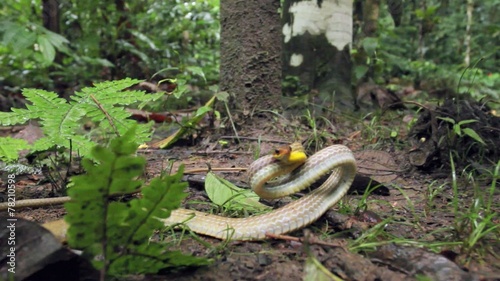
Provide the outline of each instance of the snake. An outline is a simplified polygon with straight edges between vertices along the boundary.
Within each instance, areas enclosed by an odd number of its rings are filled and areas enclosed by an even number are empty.
[[[286,196],[307,188],[324,176],[329,176],[321,185],[304,196],[282,207],[263,214],[240,218],[231,218],[183,208],[173,210],[168,218],[160,220],[167,226],[179,226],[186,227],[196,233],[213,237],[224,240],[261,240],[272,235],[282,235],[304,227],[315,221],[344,197],[353,182],[356,172],[356,161],[351,150],[343,145],[332,145],[322,149],[309,157],[301,157],[303,149],[300,142],[297,146],[295,143],[287,147],[284,152],[278,148],[274,154],[263,156],[252,163],[247,170],[249,186],[263,199],[272,199]],[[21,200],[16,202],[16,207],[36,207],[53,204],[59,204],[69,201],[69,197]],[[62,220],[54,222],[49,222],[48,225],[58,225],[59,229],[55,235],[60,239],[60,235],[64,235],[68,226]],[[0,210],[5,209],[6,203],[0,203]],[[300,160],[291,159],[292,157],[300,158]]]

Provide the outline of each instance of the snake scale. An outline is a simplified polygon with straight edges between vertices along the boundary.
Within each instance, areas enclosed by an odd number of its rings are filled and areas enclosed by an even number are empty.
[[[241,240],[257,240],[266,238],[266,234],[284,234],[303,227],[315,221],[345,195],[353,181],[356,173],[356,161],[350,149],[342,145],[332,145],[317,152],[299,165],[287,165],[277,160],[275,155],[263,156],[252,163],[248,169],[249,183],[253,190],[263,198],[269,199],[285,196],[306,188],[326,174],[330,174],[328,178],[322,185],[305,196],[282,207],[265,214],[242,218],[229,218],[187,209],[177,209],[172,212],[170,217],[162,221],[167,225],[182,224],[190,228],[194,232],[222,239]],[[17,207],[28,206],[32,207],[53,204],[60,204],[70,200],[69,196],[56,198],[22,200],[15,203]],[[265,184],[270,180],[277,177],[281,177],[279,181],[272,184]],[[0,210],[5,209],[4,203],[0,203]],[[68,227],[61,222],[63,228]]]

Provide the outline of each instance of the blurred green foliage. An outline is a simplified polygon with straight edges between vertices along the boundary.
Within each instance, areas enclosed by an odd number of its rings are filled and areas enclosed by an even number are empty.
[[[181,92],[193,86],[205,89],[218,82],[220,29],[219,18],[219,0],[168,1],[152,0],[139,1],[111,0],[59,0],[60,32],[55,33],[43,28],[43,17],[42,0],[6,0],[0,2],[0,82],[4,89],[17,92],[24,87],[36,87],[50,90],[71,88],[77,85],[88,85],[92,82],[128,77],[158,81],[175,78]],[[391,84],[392,88],[411,84],[424,91],[446,89],[459,93],[467,92],[476,98],[486,97],[498,101],[500,82],[496,79],[500,74],[500,33],[499,0],[476,2],[473,7],[470,43],[471,47],[469,68],[464,64],[467,17],[467,4],[450,1],[427,0],[408,2],[402,5],[400,23],[397,27],[389,12],[392,1],[381,1],[377,32],[371,37],[363,37],[361,30],[362,24],[355,18],[355,36],[352,51],[355,81],[369,77],[379,84]],[[284,83],[285,87],[300,88],[291,76]]]
[[[180,75],[190,80],[191,85],[202,85],[209,84],[218,79],[219,43],[219,1],[209,0],[199,0],[187,1],[173,0],[167,1],[151,0],[143,1],[59,0],[60,24],[60,33],[56,34],[43,27],[42,8],[42,0],[7,0],[0,3],[0,83],[10,87],[14,91],[21,87],[37,87],[49,89],[59,86],[87,85],[91,82],[129,77],[150,79],[157,72],[156,80]],[[193,74],[193,66],[197,72]]]
[[[380,13],[376,37],[362,37],[361,30],[357,31],[353,48],[354,68],[354,78],[360,79],[371,70],[372,78],[379,84],[387,84],[393,78],[398,77],[398,83],[406,85],[413,85],[425,91],[430,89],[434,90],[447,89],[457,93],[469,93],[476,99],[487,97],[492,100],[500,99],[499,93],[500,81],[493,79],[500,74],[500,11],[494,7],[500,5],[500,0],[475,2],[472,15],[472,23],[470,30],[471,39],[470,66],[466,66],[464,62],[466,47],[464,43],[466,38],[467,12],[465,2],[426,0],[424,8],[421,1],[403,4],[403,10],[401,24],[396,27],[385,2],[381,2]]]

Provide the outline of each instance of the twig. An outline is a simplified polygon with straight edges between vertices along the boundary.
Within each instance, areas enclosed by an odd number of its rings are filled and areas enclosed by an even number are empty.
[[[244,168],[210,168],[212,169],[206,168],[197,168],[195,169],[185,170],[183,174],[191,174],[212,171],[238,172],[247,170]],[[71,199],[67,196],[57,198],[61,200],[57,202],[50,201],[45,201],[46,198],[39,199],[46,202],[36,205],[36,207],[41,207],[49,205],[54,205],[63,204]],[[141,192],[141,188],[135,190],[126,192],[120,192],[114,193],[109,195],[109,198],[115,198],[125,196],[133,195]],[[19,204],[25,200],[21,200],[16,202],[19,208],[31,207],[35,207],[35,206]],[[0,203],[0,210],[7,210],[7,203],[3,202],[4,203]],[[50,178],[52,177],[49,172],[46,176]],[[56,181],[52,178],[52,182]],[[63,200],[66,198],[66,201]]]
[[[261,141],[275,143],[285,144],[289,144],[291,142],[289,141],[273,140],[269,139],[265,139],[253,137],[244,137],[240,136],[238,139],[252,140],[257,141]],[[233,136],[222,136],[218,138],[221,139],[234,139],[237,137]]]
[[[246,168],[241,167],[231,168],[226,168],[222,167],[220,168],[198,168],[186,170],[185,169],[184,174],[189,174],[206,172],[213,171],[235,172],[245,171],[248,169]]]
[[[235,125],[230,112],[227,102],[224,102],[225,108],[226,110],[231,124],[234,132],[235,133],[235,137],[238,141],[239,143],[240,141],[237,130],[236,129]]]
[[[119,137],[120,135],[118,131],[113,122],[111,117],[107,112],[97,100],[92,93],[90,96],[98,107],[104,114],[108,120],[109,123],[112,128],[117,136]]]
[[[227,151],[219,150],[216,150],[212,151],[196,151],[191,153],[191,154],[198,155],[218,154],[226,154],[224,153],[231,154],[236,154],[249,155],[253,154],[251,152],[241,151]]]

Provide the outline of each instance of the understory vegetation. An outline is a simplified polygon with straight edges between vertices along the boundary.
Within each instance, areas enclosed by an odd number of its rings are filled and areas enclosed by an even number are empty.
[[[398,99],[392,106],[382,106],[375,92],[352,98],[362,106],[356,111],[347,112],[339,105],[326,108],[314,100],[314,89],[298,89],[291,103],[307,104],[297,112],[269,112],[265,107],[239,112],[230,108],[227,92],[219,91],[220,2],[215,0],[176,1],[55,1],[59,7],[58,30],[51,30],[43,20],[43,0],[8,0],[0,4],[0,170],[18,175],[29,174],[32,168],[42,168],[51,185],[58,186],[51,194],[84,198],[81,202],[65,204],[67,222],[71,223],[69,246],[78,248],[106,278],[180,270],[190,267],[208,266],[229,256],[233,246],[230,241],[208,242],[188,229],[166,228],[159,220],[184,203],[211,213],[241,217],[268,212],[271,208],[259,201],[253,192],[238,187],[215,174],[217,169],[206,163],[203,194],[186,201],[183,165],[174,169],[174,162],[202,163],[206,158],[188,158],[201,151],[233,169],[238,156],[253,153],[250,157],[256,159],[266,147],[265,142],[300,140],[311,154],[328,144],[343,143],[357,151],[382,151],[397,167],[378,170],[396,176],[385,181],[370,178],[359,194],[345,197],[334,209],[349,220],[375,210],[374,223],[365,229],[342,229],[336,225],[310,225],[315,237],[330,241],[339,239],[346,251],[368,255],[382,245],[401,245],[425,248],[435,253],[452,254],[462,269],[472,270],[471,264],[485,264],[498,271],[500,231],[500,33],[499,0],[482,3],[427,0],[423,5],[404,5],[399,21],[390,13],[389,0],[381,4],[375,37],[362,36],[361,18],[354,18],[355,37],[351,51],[353,66],[353,88],[360,89],[364,79]],[[168,167],[156,167],[162,175],[152,179],[145,159],[136,155],[170,147],[182,148],[190,154],[161,154]],[[322,266],[308,247],[316,240],[301,239],[306,256],[307,280],[315,280],[320,273],[334,281],[337,276]],[[143,186],[141,196],[125,202],[107,200],[115,193],[134,193]],[[182,245],[183,241],[200,244],[203,249],[192,255]],[[32,138],[13,134],[32,126],[40,131],[27,131]],[[296,82],[298,77],[287,77],[284,88]],[[378,194],[381,189],[387,189],[388,198]],[[259,121],[247,123],[251,116]]]

